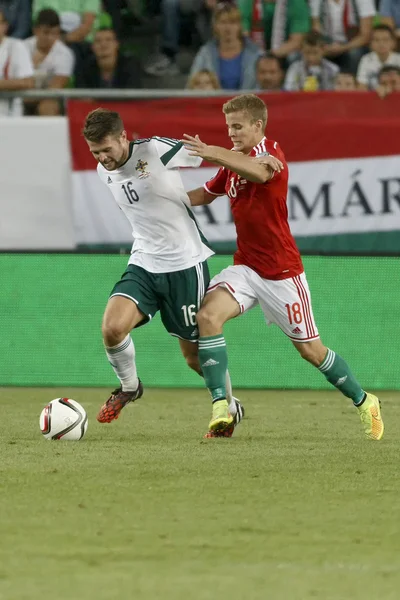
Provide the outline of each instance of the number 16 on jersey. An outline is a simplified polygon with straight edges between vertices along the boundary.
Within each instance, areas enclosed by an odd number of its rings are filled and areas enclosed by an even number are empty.
[[[126,185],[124,184],[123,183],[121,187],[124,192],[127,199],[130,204],[132,204],[139,201],[139,197],[136,191],[133,187],[132,181],[129,181]]]

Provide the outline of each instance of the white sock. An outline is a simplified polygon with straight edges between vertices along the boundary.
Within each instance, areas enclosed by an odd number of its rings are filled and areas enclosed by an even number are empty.
[[[229,411],[232,416],[235,416],[237,411],[235,399],[233,398],[232,391],[232,385],[228,369],[226,372],[226,398],[229,404]]]
[[[135,391],[139,384],[135,360],[135,348],[131,336],[127,335],[123,341],[114,347],[105,347],[107,357],[114,371],[121,383],[122,389],[124,391]]]

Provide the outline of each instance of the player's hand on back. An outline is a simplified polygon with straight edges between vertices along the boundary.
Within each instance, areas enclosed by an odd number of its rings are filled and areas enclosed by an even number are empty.
[[[182,141],[185,147],[189,152],[189,156],[198,156],[206,160],[212,161],[214,157],[213,146],[209,146],[200,140],[199,134],[194,137],[184,133]]]

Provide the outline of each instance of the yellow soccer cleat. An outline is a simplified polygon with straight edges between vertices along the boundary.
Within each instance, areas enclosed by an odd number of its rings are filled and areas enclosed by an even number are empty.
[[[374,395],[367,393],[366,398],[362,405],[358,409],[365,433],[368,439],[379,441],[383,436],[384,430],[384,426],[381,415],[379,399]]]
[[[211,420],[209,424],[209,432],[222,432],[229,428],[234,422],[234,417],[229,413],[227,400],[223,399],[213,403],[213,411]]]

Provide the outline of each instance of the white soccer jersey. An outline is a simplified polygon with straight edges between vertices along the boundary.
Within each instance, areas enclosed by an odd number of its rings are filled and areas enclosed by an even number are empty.
[[[109,172],[99,163],[97,169],[100,178],[109,188],[118,204],[132,226],[132,233],[134,240],[129,264],[134,264],[154,273],[172,272],[187,269],[205,260],[213,254],[197,224],[191,211],[189,199],[185,191],[178,167],[198,167],[202,163],[202,158],[190,156],[182,143],[175,139],[152,137],[131,142],[129,158],[121,168]]]
[[[34,75],[36,88],[47,88],[53,76],[63,76],[68,77],[72,76],[75,60],[73,51],[65,44],[59,40],[56,40],[52,47],[41,63],[35,67]],[[37,41],[36,36],[23,40],[33,62],[35,53],[37,50]]]

